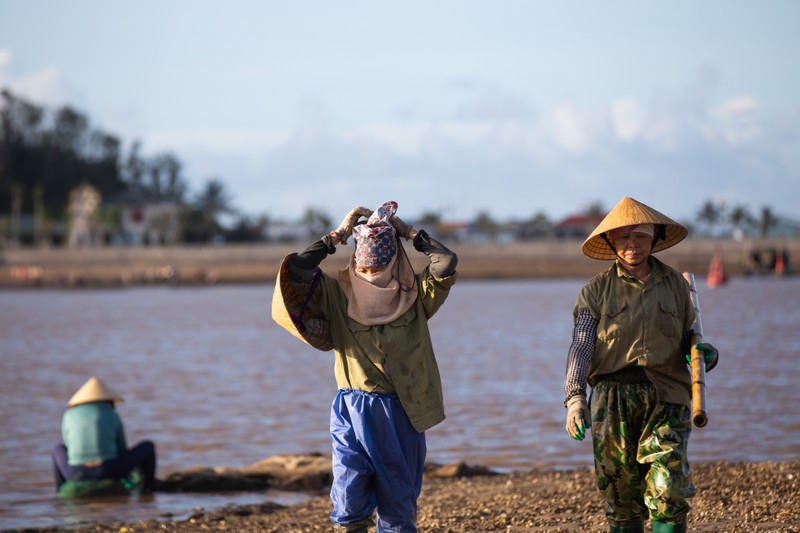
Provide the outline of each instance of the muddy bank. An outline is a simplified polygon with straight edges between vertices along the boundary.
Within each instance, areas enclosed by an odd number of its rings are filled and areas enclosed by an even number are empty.
[[[607,531],[601,502],[590,470],[549,471],[538,470],[506,474],[494,474],[457,465],[448,465],[449,470],[438,476],[431,472],[427,474],[419,502],[419,531],[431,532],[523,531],[582,532]],[[708,532],[800,532],[800,462],[782,463],[714,463],[693,464],[694,478],[699,493],[691,499],[692,511],[689,516],[689,530]],[[331,510],[330,500],[323,491],[300,504],[285,507],[269,502],[259,504],[203,510],[184,520],[155,519],[130,523],[117,522],[73,528],[46,528],[25,530],[32,532],[51,533],[71,531],[83,533],[104,531],[134,533],[220,531],[251,532],[306,532],[331,531],[328,515]]]
[[[190,285],[224,283],[261,283],[274,281],[279,261],[289,252],[301,250],[306,244],[293,244],[153,247],[141,248],[101,248],[78,250],[56,249],[9,249],[0,251],[0,287],[58,286],[63,287],[123,286],[146,284]],[[459,256],[459,272],[462,279],[490,279],[544,277],[589,277],[603,269],[607,263],[586,258],[580,251],[581,240],[525,243],[448,243]],[[706,275],[711,258],[716,250],[722,250],[726,270],[734,277],[748,271],[752,252],[771,249],[787,250],[795,262],[800,261],[800,239],[752,241],[745,242],[688,239],[675,247],[658,254],[659,258],[681,271],[689,270],[700,276]],[[346,264],[349,250],[341,249],[322,264],[325,271],[334,272]],[[425,258],[412,252],[410,256],[418,268]]]

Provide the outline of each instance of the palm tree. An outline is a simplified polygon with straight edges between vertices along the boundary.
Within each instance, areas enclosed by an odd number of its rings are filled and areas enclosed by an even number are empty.
[[[733,226],[735,231],[743,231],[745,227],[750,226],[754,223],[754,219],[750,214],[748,208],[742,205],[735,205],[729,213],[729,221]]]
[[[761,212],[761,216],[759,220],[759,233],[762,238],[767,236],[771,228],[778,224],[778,218],[773,214],[771,208],[764,206]]]
[[[719,206],[715,205],[711,200],[707,200],[704,204],[697,216],[699,221],[705,223],[709,232],[710,233],[721,218],[722,210]]]
[[[538,239],[546,237],[552,233],[552,224],[551,222],[543,211],[539,211],[533,216],[522,224],[520,230],[520,237],[523,239]]]
[[[478,213],[473,224],[477,232],[486,236],[491,240],[495,240],[498,230],[498,225],[487,211],[483,210]]]
[[[235,213],[235,209],[231,205],[231,200],[223,182],[215,177],[206,182],[202,190],[197,196],[187,221],[192,227],[185,228],[189,233],[197,236],[201,236],[203,240],[211,239],[221,231],[221,225],[218,218],[222,215]]]

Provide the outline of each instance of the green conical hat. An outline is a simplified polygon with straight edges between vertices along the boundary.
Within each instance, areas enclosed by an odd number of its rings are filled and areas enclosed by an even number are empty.
[[[674,221],[665,215],[630,197],[625,197],[612,209],[585,241],[582,246],[582,250],[585,255],[591,258],[603,260],[616,260],[616,255],[604,238],[604,234],[618,228],[642,224],[652,224],[664,226],[664,232],[661,238],[656,241],[651,251],[653,253],[672,247],[687,236],[688,230],[682,225]]]

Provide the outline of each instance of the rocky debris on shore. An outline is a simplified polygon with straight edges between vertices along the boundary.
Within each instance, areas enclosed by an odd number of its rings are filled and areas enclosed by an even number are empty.
[[[264,490],[270,488],[288,491],[304,491],[311,492],[318,491],[330,486],[332,475],[331,458],[317,453],[310,454],[293,454],[273,456],[243,468],[218,467],[214,468],[198,468],[172,473],[160,483],[159,490],[166,492],[193,492],[216,493],[235,491],[243,491]]]
[[[499,474],[483,468],[457,463],[452,465],[430,466],[419,502],[418,526],[420,531],[432,533],[494,531],[602,532],[608,530],[600,496],[595,486],[593,472],[589,469],[561,471],[534,471]],[[800,532],[800,462],[778,463],[719,463],[693,464],[694,480],[699,493],[690,500],[689,530],[699,532]],[[135,533],[224,531],[247,533],[323,532],[332,530],[328,517],[332,509],[330,500],[326,494],[312,496],[302,503],[285,507],[269,502],[259,504],[230,506],[215,510],[199,511],[184,520],[148,520],[131,523],[114,522],[82,527],[27,529],[28,533],[81,533],[100,532]],[[271,461],[267,470],[280,464],[305,463],[301,456]],[[320,467],[322,460],[310,462]]]
[[[243,468],[195,468],[172,473],[159,483],[158,491],[189,493],[187,492],[214,493],[266,490],[271,488],[286,491],[316,492],[329,489],[332,479],[331,457],[316,453],[310,454],[293,454],[273,456]],[[444,465],[428,462],[425,467],[425,476],[431,478],[470,477],[480,475],[492,475],[496,473],[487,468],[460,462]]]

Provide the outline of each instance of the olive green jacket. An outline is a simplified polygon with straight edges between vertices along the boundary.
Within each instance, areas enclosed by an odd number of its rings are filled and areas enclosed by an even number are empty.
[[[627,366],[641,366],[650,382],[654,385],[661,401],[689,405],[691,398],[691,374],[680,348],[684,333],[691,329],[695,314],[691,301],[689,285],[678,272],[651,256],[649,260],[651,268],[650,278],[646,284],[641,284],[616,262],[612,267],[596,276],[583,287],[575,304],[574,317],[582,307],[587,309],[598,322],[595,351],[589,368],[588,381],[592,385],[600,376],[616,372]]]
[[[397,394],[414,428],[421,433],[445,419],[441,380],[427,323],[444,302],[457,278],[456,273],[443,278],[436,278],[427,267],[422,273],[416,274],[418,297],[409,310],[389,324],[372,326],[362,325],[349,318],[347,312],[347,301],[336,278],[324,274],[308,305],[311,310],[325,317],[330,323],[335,355],[335,376],[339,389],[351,389],[382,393]]]

